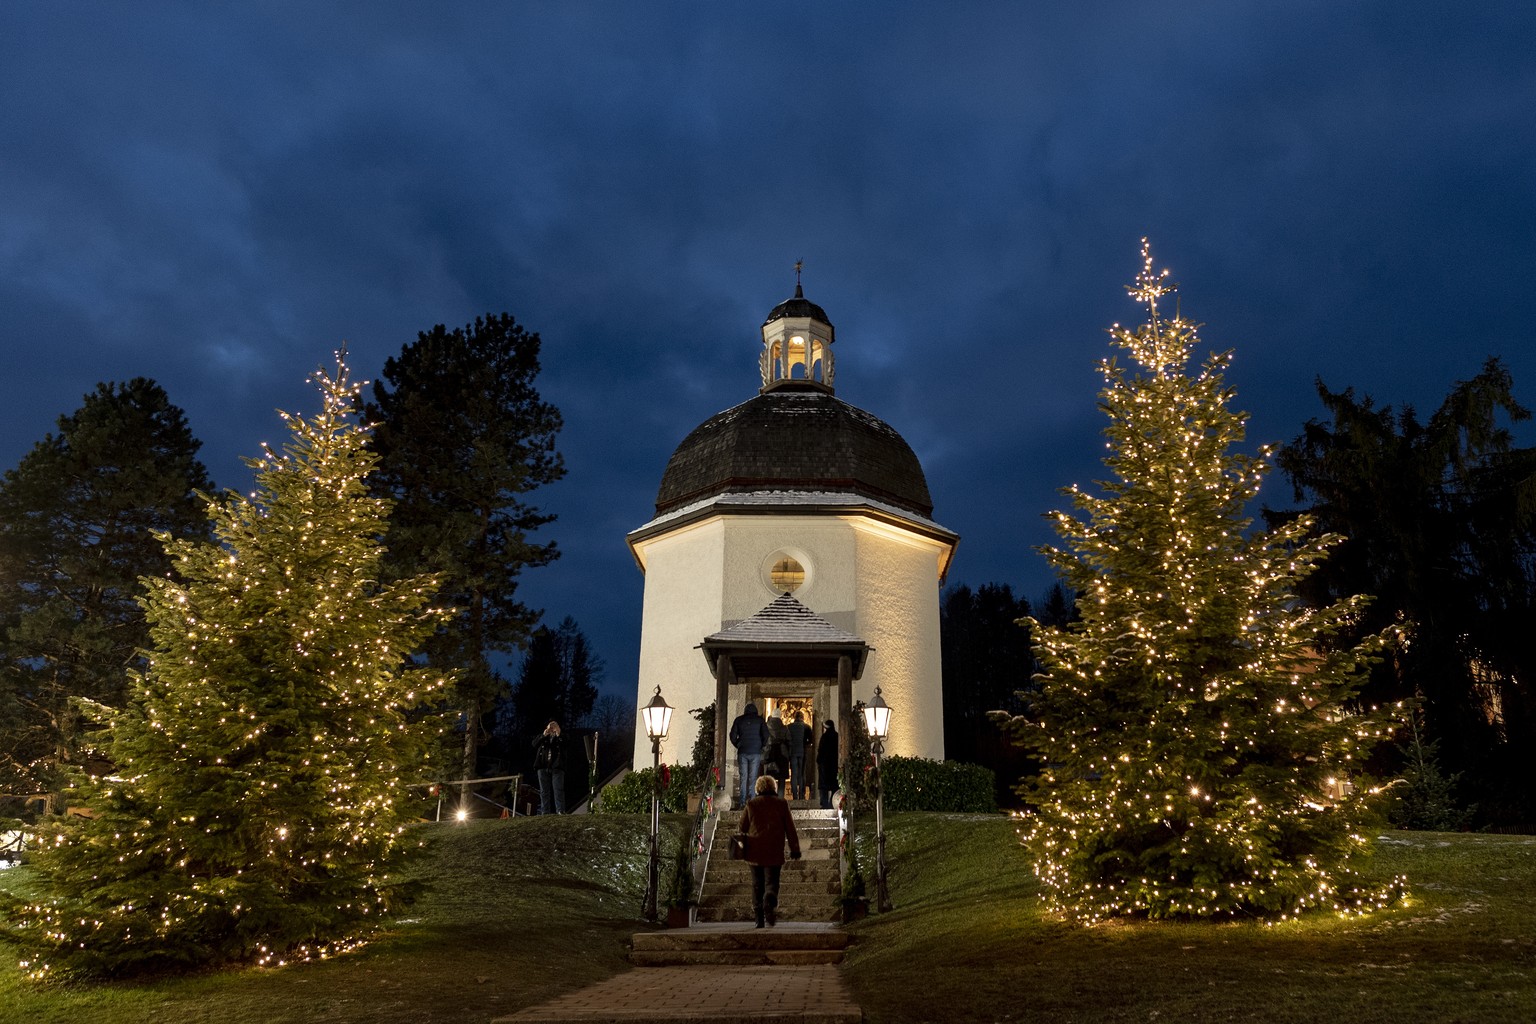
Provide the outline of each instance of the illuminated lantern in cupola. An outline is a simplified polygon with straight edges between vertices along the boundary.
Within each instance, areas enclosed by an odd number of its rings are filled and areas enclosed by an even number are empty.
[[[771,311],[762,328],[763,348],[760,359],[763,384],[765,388],[782,381],[804,380],[823,384],[830,388],[833,384],[833,367],[832,344],[835,339],[835,331],[821,307],[804,298],[802,287],[797,281],[794,297],[781,303]]]

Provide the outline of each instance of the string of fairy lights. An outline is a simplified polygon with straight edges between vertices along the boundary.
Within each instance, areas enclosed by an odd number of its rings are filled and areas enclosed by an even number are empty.
[[[1091,923],[1114,917],[1260,917],[1277,922],[1320,907],[1353,914],[1382,906],[1401,895],[1403,879],[1369,887],[1357,881],[1352,863],[1370,846],[1362,829],[1375,788],[1347,783],[1371,746],[1394,731],[1402,708],[1364,709],[1352,705],[1366,666],[1400,636],[1392,630],[1345,649],[1336,641],[1362,609],[1363,598],[1312,610],[1296,599],[1296,584],[1340,538],[1311,536],[1305,519],[1257,534],[1244,510],[1260,490],[1273,449],[1250,456],[1233,450],[1243,440],[1247,416],[1229,408],[1235,393],[1223,381],[1231,355],[1212,355],[1193,373],[1188,371],[1197,325],[1158,309],[1175,287],[1154,265],[1144,241],[1142,267],[1129,294],[1148,311],[1148,321],[1134,330],[1115,324],[1109,334],[1135,367],[1104,359],[1100,404],[1109,418],[1104,463],[1114,474],[1097,495],[1069,487],[1072,509],[1052,516],[1064,544],[1046,554],[1078,592],[1081,622],[1061,630],[1034,623],[1036,649],[1045,668],[1032,719],[1014,719],[1045,764],[1020,829],[1049,907],[1071,919]]]
[[[1050,908],[1082,923],[1127,916],[1288,918],[1319,909],[1364,914],[1399,897],[1404,880],[1364,886],[1352,865],[1370,845],[1362,827],[1374,787],[1352,784],[1366,752],[1393,730],[1402,710],[1355,707],[1361,671],[1401,636],[1391,630],[1349,647],[1337,641],[1360,614],[1363,598],[1314,610],[1296,600],[1296,585],[1339,539],[1313,536],[1304,518],[1258,534],[1244,512],[1264,482],[1273,449],[1240,454],[1247,417],[1230,409],[1229,355],[1213,355],[1189,373],[1197,326],[1158,307],[1175,288],[1143,244],[1143,265],[1129,294],[1149,312],[1146,324],[1109,331],[1136,369],[1103,360],[1107,480],[1101,496],[1070,487],[1071,510],[1052,516],[1064,544],[1046,554],[1079,595],[1080,622],[1062,629],[1033,624],[1043,674],[1031,717],[1015,719],[1044,763],[1020,830]],[[396,867],[413,813],[398,801],[404,766],[417,764],[428,738],[407,712],[441,692],[449,680],[410,666],[410,656],[437,620],[429,577],[385,584],[378,569],[389,504],[368,496],[366,433],[351,422],[356,390],[339,355],[336,374],[315,377],[324,402],[318,417],[284,415],[292,436],[280,452],[263,445],[256,493],[207,499],[216,542],[165,541],[178,576],[147,581],[152,655],[104,744],[116,774],[85,783],[96,818],[56,828],[36,867],[55,895],[26,905],[21,915],[43,952],[22,964],[33,977],[48,977],[55,961],[107,973],[158,948],[164,962],[235,960],[270,965],[322,958],[356,947],[400,899]]]
[[[356,947],[401,898],[397,867],[415,811],[399,802],[405,765],[418,766],[435,726],[408,718],[409,712],[445,689],[446,677],[411,666],[410,655],[442,615],[430,607],[434,578],[382,582],[379,569],[389,504],[369,496],[363,478],[375,459],[351,414],[360,385],[349,382],[342,353],[335,372],[315,375],[323,410],[313,418],[284,414],[291,437],[279,453],[264,444],[254,493],[206,499],[216,541],[165,541],[176,576],[145,580],[152,649],[145,672],[133,676],[131,704],[113,717],[104,747],[115,774],[82,784],[95,818],[58,826],[36,866],[52,896],[23,907],[21,918],[41,952],[22,964],[33,977],[48,977],[56,965],[106,975],[137,962],[192,963],[229,960],[271,965],[322,958]]]

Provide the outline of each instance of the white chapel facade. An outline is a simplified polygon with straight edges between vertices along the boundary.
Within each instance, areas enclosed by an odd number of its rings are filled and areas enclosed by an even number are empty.
[[[724,729],[750,700],[764,716],[802,711],[819,739],[824,720],[833,719],[845,735],[853,702],[870,701],[877,687],[893,711],[887,753],[940,759],[944,757],[939,632],[939,590],[959,537],[935,522],[925,476],[912,449],[890,425],[834,396],[833,324],[797,283],[794,297],[776,306],[763,324],[759,394],[708,419],[681,441],[664,471],[653,518],[626,538],[645,579],[637,702],[646,705],[658,688],[676,711],[661,759],[670,763],[688,761],[697,731],[687,711],[717,702],[716,757],[728,777],[736,765]],[[651,745],[637,725],[636,754]]]

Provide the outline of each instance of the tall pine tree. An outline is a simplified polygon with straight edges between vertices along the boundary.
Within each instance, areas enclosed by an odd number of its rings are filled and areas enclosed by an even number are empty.
[[[555,518],[528,502],[529,493],[565,475],[554,440],[562,425],[560,413],[538,393],[540,339],[503,312],[453,330],[438,325],[387,361],[370,402],[358,404],[373,427],[373,444],[381,463],[369,481],[377,495],[394,499],[387,571],[402,576],[431,571],[442,579],[439,601],[453,612],[423,647],[428,665],[457,674],[452,700],[463,726],[461,778],[476,775],[485,716],[510,689],[492,660],[524,648],[540,613],[517,600],[516,587],[522,570],[548,564],[559,555],[553,542],[536,543],[530,535]]]
[[[1422,421],[1412,407],[1377,406],[1369,396],[1317,387],[1328,418],[1308,421],[1302,434],[1278,451],[1276,459],[1317,530],[1344,533],[1348,538],[1303,588],[1302,595],[1318,605],[1363,592],[1375,598],[1355,630],[1367,634],[1395,621],[1411,623],[1413,641],[1374,671],[1366,692],[1378,700],[1421,700],[1427,737],[1460,783],[1456,788],[1463,804],[1477,804],[1484,822],[1516,826],[1536,821],[1536,767],[1528,753],[1536,735],[1536,703],[1526,682],[1536,671],[1528,636],[1536,608],[1536,516],[1530,508],[1536,489],[1536,449],[1515,447],[1512,425],[1531,418],[1515,399],[1513,378],[1501,361],[1491,358],[1474,378],[1456,383],[1434,414]],[[1298,513],[1267,513],[1273,523]]]
[[[380,584],[380,566],[388,503],[369,496],[362,479],[375,460],[349,415],[355,392],[340,361],[335,375],[316,375],[324,406],[316,417],[286,416],[292,436],[282,450],[252,461],[258,488],[249,499],[232,492],[208,505],[217,543],[164,539],[180,578],[147,579],[152,651],[146,670],[133,676],[130,705],[112,717],[102,744],[116,771],[81,787],[95,819],[59,828],[35,859],[38,881],[53,897],[21,909],[13,933],[39,950],[32,969],[108,975],[236,961],[265,963],[321,954],[355,940],[407,893],[395,872],[411,813],[404,786],[419,770],[423,729],[407,727],[406,711],[442,687],[442,679],[402,666],[432,626],[429,579]]]
[[[1129,292],[1148,309],[1149,322],[1134,331],[1115,325],[1111,339],[1135,362],[1134,372],[1106,359],[1100,404],[1109,418],[1104,497],[1068,489],[1079,515],[1058,511],[1055,523],[1067,546],[1044,552],[1079,597],[1080,621],[1063,628],[1034,623],[1037,655],[1045,667],[1032,713],[1011,723],[1037,750],[1044,767],[1026,795],[1035,808],[1024,835],[1049,905],[1080,922],[1127,915],[1158,917],[1287,916],[1313,907],[1352,908],[1379,898],[1356,888],[1349,863],[1368,843],[1360,830],[1365,793],[1348,785],[1352,768],[1384,730],[1384,715],[1351,709],[1364,670],[1389,638],[1380,633],[1351,648],[1333,642],[1365,601],[1356,597],[1317,611],[1295,600],[1296,585],[1338,538],[1307,541],[1304,523],[1252,535],[1246,512],[1267,468],[1267,449],[1256,458],[1238,453],[1247,417],[1228,408],[1233,394],[1223,381],[1228,355],[1212,355],[1196,373],[1187,369],[1196,325],[1163,315],[1158,303],[1174,289],[1164,273],[1155,273],[1144,244],[1144,267]]]
[[[100,384],[0,481],[0,627],[0,794],[43,798],[44,809],[57,809],[67,768],[80,762],[78,700],[119,706],[131,667],[142,667],[141,651],[147,641],[140,576],[164,576],[172,565],[154,531],[182,537],[207,537],[207,521],[197,492],[211,488],[184,414],[151,379],[137,378],[125,383]]]

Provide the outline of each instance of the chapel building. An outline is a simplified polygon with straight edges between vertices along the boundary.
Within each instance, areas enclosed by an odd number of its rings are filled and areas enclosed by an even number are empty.
[[[893,710],[887,754],[944,758],[938,594],[959,536],[935,522],[925,475],[909,444],[886,422],[835,397],[834,329],[824,309],[805,298],[798,282],[793,297],[773,308],[761,328],[760,389],[755,397],[709,418],[682,440],[666,465],[651,520],[626,538],[645,579],[637,703],[648,704],[657,689],[677,711],[661,753],[664,763],[688,763],[697,732],[688,710],[716,703],[716,761],[729,794],[736,792],[735,757],[725,731],[750,700],[766,718],[777,711],[788,724],[801,711],[819,739],[824,720],[833,719],[846,737],[854,704],[880,694]],[[637,766],[651,744],[637,725]]]

